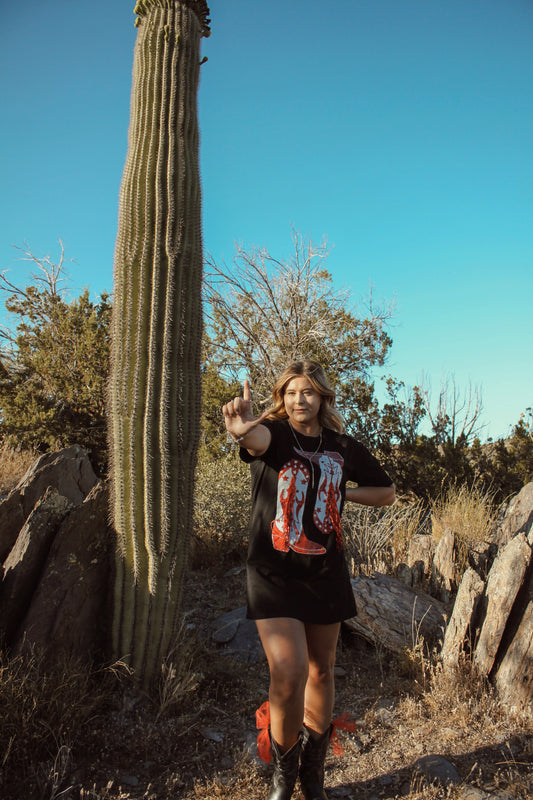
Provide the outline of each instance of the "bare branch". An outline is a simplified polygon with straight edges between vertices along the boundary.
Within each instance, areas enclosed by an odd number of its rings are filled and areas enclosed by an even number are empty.
[[[308,357],[335,362],[337,371],[364,374],[370,365],[382,362],[389,343],[383,328],[392,311],[380,310],[379,316],[373,313],[372,304],[366,317],[355,315],[349,292],[334,289],[331,276],[324,267],[329,251],[325,241],[317,246],[292,230],[293,253],[290,259],[283,261],[273,257],[265,248],[247,250],[237,245],[232,264],[217,264],[211,256],[207,256],[204,285],[204,305],[207,322],[207,331],[219,365],[234,377],[242,377],[244,372],[253,378],[257,395],[266,397],[273,381],[282,368],[291,360]]]
[[[455,445],[459,438],[463,438],[468,444],[474,437],[478,436],[485,426],[480,420],[483,408],[480,388],[473,388],[470,382],[464,393],[461,393],[457,386],[455,377],[453,375],[441,383],[438,399],[435,407],[433,407],[430,387],[424,388],[422,392],[424,407],[433,430],[439,444]]]
[[[24,254],[17,260],[30,262],[36,265],[37,271],[31,273],[31,277],[35,281],[37,285],[41,286],[53,297],[58,297],[63,298],[66,290],[59,287],[59,284],[68,279],[65,269],[65,258],[64,245],[61,239],[59,239],[60,253],[59,260],[56,264],[49,255],[38,257],[33,253],[28,243],[25,242],[23,247],[14,246],[15,249]],[[73,258],[68,260],[72,262]]]

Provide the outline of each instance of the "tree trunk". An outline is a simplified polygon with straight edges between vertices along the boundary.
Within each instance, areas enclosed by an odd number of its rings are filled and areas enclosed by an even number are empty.
[[[114,606],[113,639],[114,656],[128,660],[138,680],[148,685],[173,644],[193,512],[193,482],[199,438],[202,256],[197,107],[201,36],[209,34],[206,3],[198,0],[139,0],[135,9],[139,31],[135,49],[128,151],[121,189],[115,261],[115,278],[109,406],[113,519],[119,542]]]

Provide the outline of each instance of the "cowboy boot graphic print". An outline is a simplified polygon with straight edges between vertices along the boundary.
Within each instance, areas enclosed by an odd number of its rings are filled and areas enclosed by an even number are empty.
[[[318,489],[313,518],[316,527],[323,533],[327,535],[333,530],[338,534],[340,533],[340,510],[341,496],[340,487],[342,476],[343,459],[337,452],[326,452],[321,454],[318,461],[320,468],[320,483]]]
[[[272,539],[274,548],[281,551],[287,552],[289,548],[300,554],[317,555],[325,553],[325,548],[318,544],[307,539],[303,530],[303,513],[310,474],[309,469],[296,459],[292,459],[282,469],[279,474],[276,517],[272,523]]]

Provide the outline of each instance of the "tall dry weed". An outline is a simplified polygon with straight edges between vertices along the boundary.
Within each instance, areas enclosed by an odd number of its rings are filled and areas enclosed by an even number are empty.
[[[404,558],[408,550],[410,539],[422,529],[425,513],[423,503],[420,501],[407,504],[398,503],[386,508],[378,508],[346,504],[343,517],[343,526],[345,549],[348,563],[352,565],[354,576],[359,568],[365,571],[373,571],[392,572],[396,564]]]
[[[428,670],[428,679],[426,689],[423,695],[423,701],[426,711],[437,718],[442,715],[442,710],[446,709],[447,723],[465,729],[485,730],[488,734],[492,730],[495,736],[500,729],[509,728],[529,735],[533,734],[533,718],[531,714],[531,705],[518,707],[508,705],[499,695],[493,684],[486,677],[480,676],[468,655],[464,655],[454,670],[444,668],[438,658],[434,659]]]
[[[199,642],[183,621],[175,637],[174,646],[161,665],[161,671],[157,687],[157,710],[154,725],[164,716],[179,708],[186,696],[195,691],[204,677],[198,668],[201,647]]]
[[[465,484],[459,485],[454,484],[445,489],[433,504],[431,513],[432,523],[432,535],[438,542],[448,528],[455,536],[457,578],[459,581],[468,564],[468,555],[471,548],[480,543],[489,541],[499,510],[490,491],[482,489],[476,485],[469,487]]]
[[[9,446],[5,442],[0,445],[0,495],[7,495],[17,484],[37,457],[33,451],[29,450],[22,450]]]

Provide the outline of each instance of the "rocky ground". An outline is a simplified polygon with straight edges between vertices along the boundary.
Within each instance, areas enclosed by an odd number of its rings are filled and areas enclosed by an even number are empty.
[[[256,759],[254,710],[267,698],[268,673],[264,659],[248,665],[228,655],[212,640],[213,622],[224,613],[244,603],[244,573],[238,568],[218,573],[199,570],[192,573],[185,595],[187,632],[177,669],[169,672],[156,701],[134,691],[126,675],[106,678],[112,688],[73,742],[58,741],[56,758],[36,765],[22,779],[6,776],[0,787],[1,800],[205,800],[213,798],[264,800],[270,769]],[[413,652],[400,659],[377,649],[345,630],[338,647],[336,713],[348,712],[358,722],[355,733],[340,733],[345,753],[341,759],[329,754],[326,767],[326,784],[330,798],[372,800],[456,798],[462,800],[530,800],[533,796],[533,720],[524,710],[503,709],[488,689],[464,675],[458,683],[444,677],[419,653]],[[431,786],[428,776],[439,780]]]

